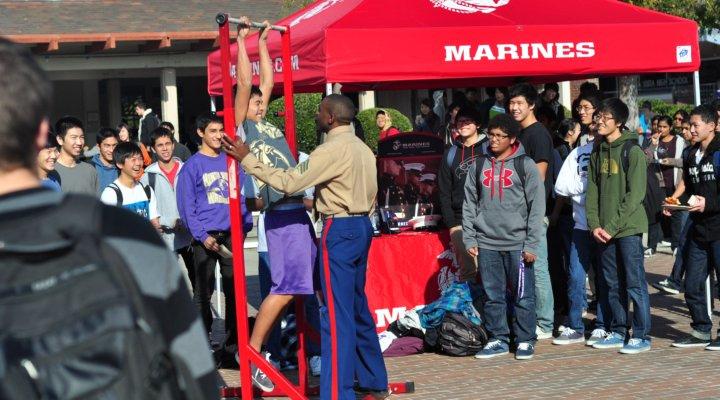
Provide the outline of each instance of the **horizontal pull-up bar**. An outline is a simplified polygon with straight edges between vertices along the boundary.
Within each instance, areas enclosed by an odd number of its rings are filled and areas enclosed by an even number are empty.
[[[246,26],[246,24],[238,18],[233,18],[223,13],[219,13],[216,17],[216,21],[218,25],[222,25],[227,22],[235,24],[240,25]],[[250,22],[248,28],[261,29],[265,28],[265,25],[263,23],[255,22]],[[269,29],[274,30],[281,32],[286,32],[287,28],[283,26],[270,25]]]

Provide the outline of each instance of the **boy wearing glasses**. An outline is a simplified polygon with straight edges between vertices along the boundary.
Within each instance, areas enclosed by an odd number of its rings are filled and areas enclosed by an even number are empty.
[[[602,138],[591,154],[589,167],[586,206],[588,225],[593,237],[599,244],[601,273],[608,287],[600,288],[599,297],[606,298],[609,306],[609,315],[604,315],[605,320],[610,322],[608,335],[604,339],[593,344],[594,348],[604,349],[619,348],[621,353],[634,354],[650,350],[650,307],[643,261],[642,234],[648,232],[648,220],[643,205],[646,191],[647,169],[645,155],[636,142],[635,134],[622,131],[629,114],[628,108],[618,97],[604,100],[598,110],[598,133]],[[628,299],[633,302],[632,339],[628,337]]]
[[[514,311],[513,326],[514,342],[517,346],[515,358],[521,360],[533,358],[536,333],[535,293],[533,264],[536,260],[541,239],[544,234],[543,219],[545,212],[544,185],[534,161],[525,152],[517,137],[522,127],[510,115],[502,114],[491,119],[488,130],[489,141],[484,153],[469,170],[465,184],[465,200],[463,206],[462,218],[464,243],[470,256],[477,257],[483,287],[486,297],[483,308],[490,340],[475,357],[483,360],[509,353],[510,332],[507,315],[506,289],[511,291]]]
[[[465,196],[465,183],[467,172],[481,154],[483,145],[487,140],[480,132],[479,114],[473,109],[465,106],[457,112],[456,119],[456,125],[459,136],[452,146],[446,150],[440,167],[438,180],[439,198],[443,220],[450,231],[451,240],[455,251],[456,259],[460,268],[459,281],[464,282],[476,282],[477,268],[476,258],[468,256],[463,243],[462,216],[463,201]]]

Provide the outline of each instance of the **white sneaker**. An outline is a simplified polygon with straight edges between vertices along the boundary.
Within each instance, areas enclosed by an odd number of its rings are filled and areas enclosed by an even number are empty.
[[[552,331],[548,332],[543,331],[538,325],[536,328],[536,332],[537,340],[542,340],[554,338],[553,337]]]
[[[321,372],[321,357],[319,356],[312,356],[309,361],[310,371],[312,376],[320,376]]]
[[[604,329],[594,329],[591,334],[591,335],[586,342],[587,347],[588,346],[592,346],[596,343],[603,340],[608,334]]]
[[[671,247],[671,243],[663,240],[664,241],[662,241],[658,243],[658,247]]]

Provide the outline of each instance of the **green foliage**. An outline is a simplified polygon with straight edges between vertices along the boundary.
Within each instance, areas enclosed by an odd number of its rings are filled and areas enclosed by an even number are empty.
[[[693,20],[697,22],[703,30],[720,29],[720,1],[716,0],[624,0],[627,2],[634,5],[666,13]]]
[[[281,11],[283,16],[287,16],[300,9],[307,6],[316,0],[283,0],[282,5]]]
[[[363,128],[367,145],[376,152],[379,133],[379,129],[376,123],[376,113],[380,108],[372,108],[360,112],[357,117]],[[389,108],[384,108],[382,109],[389,113],[392,121],[392,125],[399,129],[402,132],[407,132],[412,131],[412,124],[408,118],[397,110]]]
[[[296,135],[299,151],[310,153],[317,145],[317,138],[315,122],[315,118],[321,99],[321,94],[298,94],[294,96],[294,100],[296,123]],[[285,108],[283,96],[270,103],[267,114],[266,119],[279,128],[284,131],[285,129],[285,121],[283,116],[277,116],[277,112],[284,112]]]
[[[650,100],[652,107],[652,112],[656,115],[665,115],[673,117],[676,112],[682,109],[689,113],[695,106],[689,104],[679,103],[674,104],[668,103],[662,100]],[[642,108],[642,103],[646,100],[638,100],[638,109]]]

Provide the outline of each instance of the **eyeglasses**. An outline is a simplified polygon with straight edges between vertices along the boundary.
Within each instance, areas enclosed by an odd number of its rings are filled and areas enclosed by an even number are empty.
[[[494,139],[499,140],[503,140],[509,137],[509,135],[503,134],[488,134],[487,136],[489,139],[490,140]]]
[[[675,117],[674,120],[677,121],[684,121],[683,117]]]
[[[598,114],[592,117],[595,122],[604,122],[615,119],[611,116],[613,115],[604,115]]]
[[[590,106],[577,106],[575,109],[578,113],[583,111],[590,114],[591,110],[594,110],[594,107]]]

